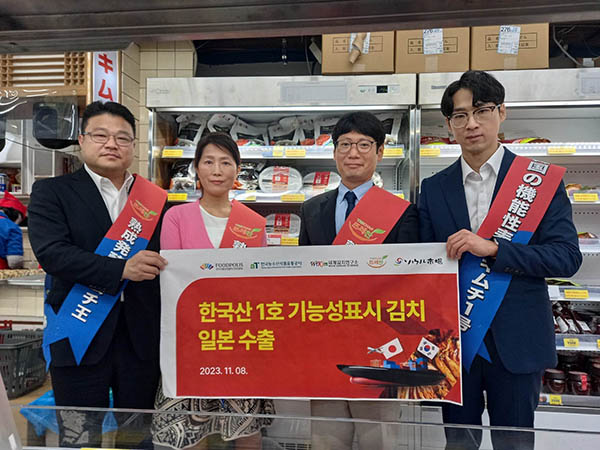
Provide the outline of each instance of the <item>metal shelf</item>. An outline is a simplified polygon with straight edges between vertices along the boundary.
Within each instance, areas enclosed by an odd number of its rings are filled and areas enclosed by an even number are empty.
[[[594,396],[572,395],[566,394],[558,395],[546,393],[541,393],[540,398],[539,405],[560,407],[561,406],[565,406],[595,408],[600,408],[600,396]]]
[[[240,154],[242,159],[266,159],[321,160],[333,160],[333,146],[314,146],[260,146],[240,147]],[[195,149],[189,147],[165,146],[161,152],[161,159],[194,159]],[[392,159],[396,160],[405,158],[404,146],[400,145],[396,146],[386,146],[384,149],[384,159]]]
[[[234,199],[247,204],[258,204],[262,203],[269,204],[299,204],[315,196],[319,195],[326,191],[301,192],[264,193],[260,191],[254,191],[236,190],[230,192],[229,196],[230,200]],[[200,191],[192,192],[168,192],[168,202],[193,202],[197,200],[201,197]],[[403,191],[388,191],[393,194],[404,199],[404,195]]]
[[[600,306],[600,286],[563,286],[549,285],[548,288],[549,296],[551,301],[585,302],[588,303],[598,303]]]
[[[555,338],[556,340],[556,351],[568,351],[587,352],[600,353],[600,335],[584,334],[556,334]]]

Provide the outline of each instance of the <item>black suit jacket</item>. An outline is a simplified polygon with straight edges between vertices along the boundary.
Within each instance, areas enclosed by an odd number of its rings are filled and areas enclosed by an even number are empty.
[[[53,279],[45,301],[57,312],[74,283],[78,283],[109,294],[116,294],[121,286],[121,276],[126,261],[97,255],[93,252],[113,224],[100,193],[87,171],[83,168],[74,173],[54,178],[37,181],[33,186],[29,208],[29,236],[33,251],[42,267]],[[83,359],[81,365],[95,364],[104,356],[115,333],[120,314],[123,313],[126,324],[134,350],[141,360],[158,359],[160,319],[160,290],[158,277],[151,281],[129,282],[124,291],[124,302],[118,301],[97,333]],[[77,365],[66,338],[51,345],[52,364],[56,367]],[[159,251],[160,222],[148,245],[147,250]]]
[[[299,239],[299,245],[328,245],[332,244],[336,236],[335,221],[335,215],[336,201],[338,194],[338,189],[321,194],[307,201],[302,205],[300,214],[301,218],[301,229]],[[419,235],[418,214],[416,206],[411,204],[397,222],[384,241],[384,243],[414,243],[419,242]]]

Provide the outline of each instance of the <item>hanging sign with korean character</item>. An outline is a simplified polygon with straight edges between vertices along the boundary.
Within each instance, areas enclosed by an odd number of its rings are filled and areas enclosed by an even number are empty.
[[[164,393],[170,397],[231,398],[315,398],[433,400],[461,403],[461,361],[458,304],[458,262],[447,258],[444,244],[341,245],[328,247],[300,247],[293,250],[283,247],[195,250],[167,250],[160,252],[169,262],[161,277],[161,368]]]
[[[119,79],[119,69],[118,65],[119,61],[117,51],[93,52],[93,101],[103,101],[120,102],[118,77]]]
[[[565,173],[565,168],[518,156],[514,160],[492,204],[488,213],[477,234],[486,239],[494,238],[520,244],[527,244],[541,221]],[[489,356],[483,340],[502,301],[512,278],[511,274],[491,271],[487,258],[480,258],[466,252],[461,261],[460,276],[460,285],[461,313],[460,320],[463,345],[463,364],[468,371],[477,353],[489,360]]]

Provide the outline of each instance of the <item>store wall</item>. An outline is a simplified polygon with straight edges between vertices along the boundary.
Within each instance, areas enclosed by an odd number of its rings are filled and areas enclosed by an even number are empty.
[[[135,44],[139,49],[140,70],[139,75],[139,126],[138,131],[139,139],[137,155],[138,173],[148,177],[148,124],[148,111],[145,106],[146,96],[146,78],[167,77],[180,77],[189,78],[195,76],[196,54],[192,41],[166,41],[164,42],[148,42]]]

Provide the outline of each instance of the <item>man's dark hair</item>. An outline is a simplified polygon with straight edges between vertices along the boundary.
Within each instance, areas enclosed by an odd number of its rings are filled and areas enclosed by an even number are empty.
[[[461,76],[459,80],[453,82],[445,89],[441,102],[441,109],[442,113],[445,117],[449,117],[454,111],[453,95],[460,89],[469,89],[472,93],[473,101],[472,106],[477,107],[487,103],[493,103],[498,106],[504,102],[505,94],[505,90],[501,83],[494,77],[488,73],[483,71],[467,71]]]
[[[95,101],[87,106],[83,114],[81,126],[81,133],[85,132],[89,120],[93,117],[104,114],[109,114],[123,118],[127,122],[131,125],[133,132],[135,138],[136,135],[135,118],[128,108],[116,102],[107,102]]]
[[[212,132],[202,137],[198,143],[194,159],[194,168],[197,168],[203,152],[207,145],[212,144],[231,155],[238,167],[240,166],[241,160],[239,149],[236,143],[229,134],[220,132]]]
[[[377,149],[384,144],[385,138],[385,131],[382,124],[378,118],[370,112],[361,111],[344,114],[336,124],[332,133],[333,142],[337,145],[337,141],[341,135],[351,132],[356,132],[371,137],[376,141]]]

